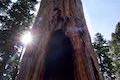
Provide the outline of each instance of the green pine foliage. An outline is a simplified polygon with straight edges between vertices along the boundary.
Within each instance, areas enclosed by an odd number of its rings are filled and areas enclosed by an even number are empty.
[[[112,33],[112,40],[110,41],[110,45],[113,59],[115,66],[116,73],[118,76],[119,78],[120,76],[120,22],[118,22],[118,25],[117,23],[115,31],[116,32]]]
[[[98,60],[100,67],[100,71],[101,71],[103,76],[105,80],[114,80],[115,79],[114,72],[114,66],[112,65],[112,61],[113,62],[111,57],[110,56],[111,53],[110,52],[109,45],[107,41],[105,40],[101,34],[102,33],[97,33],[95,39],[94,44],[93,42],[94,49],[97,55]]]
[[[19,60],[20,58],[20,49],[23,48],[23,47],[19,41],[18,38],[22,32],[23,31],[27,29],[29,29],[29,27],[32,23],[33,21],[34,15],[33,11],[35,11],[35,4],[38,2],[35,0],[18,0],[15,2],[10,1],[12,0],[0,0],[0,80],[15,80],[16,76],[17,76]]]

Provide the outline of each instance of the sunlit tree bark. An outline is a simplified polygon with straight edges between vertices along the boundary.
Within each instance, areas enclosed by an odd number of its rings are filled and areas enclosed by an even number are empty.
[[[20,67],[20,71],[17,80],[44,80],[45,64],[46,60],[45,60],[47,53],[47,47],[50,39],[54,33],[55,31],[59,30],[63,31],[65,35],[69,38],[72,44],[74,50],[73,55],[74,63],[73,61],[74,69],[74,80],[102,80],[102,78],[99,72],[98,68],[99,68],[96,57],[93,50],[89,34],[86,24],[83,11],[81,0],[42,0],[41,3],[39,11],[37,16],[33,27],[32,32],[34,36],[34,41],[32,44],[28,45],[25,53],[21,62]],[[50,79],[53,80],[55,79]]]

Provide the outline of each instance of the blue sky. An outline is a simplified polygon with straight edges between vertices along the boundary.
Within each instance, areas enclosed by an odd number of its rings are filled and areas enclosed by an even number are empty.
[[[111,33],[114,32],[115,28],[116,25],[119,20],[120,22],[120,0],[82,0],[84,10],[85,16],[87,23],[92,39],[93,39],[93,38],[95,34],[95,33],[99,32],[103,34],[106,39],[109,40],[111,39]]]

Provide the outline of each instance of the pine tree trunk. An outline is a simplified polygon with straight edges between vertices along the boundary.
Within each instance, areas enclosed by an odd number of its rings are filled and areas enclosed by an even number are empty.
[[[33,27],[32,32],[35,38],[33,43],[29,45],[28,46],[21,62],[19,75],[18,76],[17,80],[46,80],[44,77],[46,68],[45,65],[46,59],[49,52],[47,54],[49,44],[51,38],[54,33],[60,30],[63,32],[64,32],[65,36],[69,38],[73,48],[74,49],[73,54],[74,76],[74,80],[102,80],[102,78],[100,74],[99,73],[98,68],[99,68],[96,57],[93,50],[89,34],[86,24],[83,11],[82,4],[80,0],[42,0],[41,3],[40,8]],[[48,79],[51,80],[59,80],[57,79]]]

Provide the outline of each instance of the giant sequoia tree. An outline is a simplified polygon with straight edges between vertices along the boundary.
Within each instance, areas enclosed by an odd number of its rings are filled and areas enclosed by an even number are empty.
[[[93,50],[88,30],[86,24],[83,11],[81,0],[42,0],[41,3],[40,8],[33,27],[32,32],[34,36],[34,42],[31,44],[27,46],[26,51],[21,62],[20,67],[20,71],[17,80],[102,80],[102,78],[100,74],[99,73],[97,60]]]

